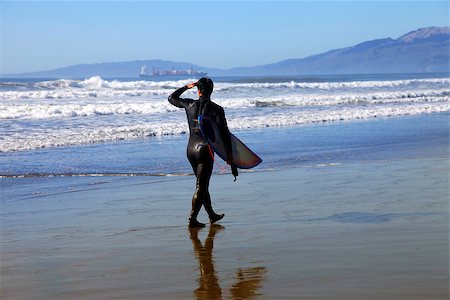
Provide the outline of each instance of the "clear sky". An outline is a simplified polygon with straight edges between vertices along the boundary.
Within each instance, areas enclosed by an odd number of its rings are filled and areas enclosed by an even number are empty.
[[[146,59],[161,59],[193,63],[201,66],[226,68],[264,64],[291,58],[300,58],[337,48],[349,46],[368,40],[389,37],[396,38],[408,32],[422,27],[435,26],[449,26],[449,1],[270,1],[204,1],[200,2],[190,1],[177,2],[173,1],[101,1],[97,2],[85,1],[0,1],[1,33],[1,73],[14,73],[45,70],[81,63],[92,63]]]

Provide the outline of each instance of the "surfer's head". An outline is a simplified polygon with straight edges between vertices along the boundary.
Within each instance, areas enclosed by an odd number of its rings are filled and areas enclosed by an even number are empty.
[[[197,89],[198,87],[198,92],[199,96],[206,98],[208,98],[211,96],[213,89],[214,85],[212,80],[211,79],[207,77],[203,77],[196,83]]]

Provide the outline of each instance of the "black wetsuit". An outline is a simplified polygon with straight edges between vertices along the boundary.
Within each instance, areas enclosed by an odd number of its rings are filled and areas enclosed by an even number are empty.
[[[228,149],[227,153],[228,161],[231,161],[231,142],[223,108],[210,100],[209,96],[202,96],[197,100],[185,98],[180,98],[181,94],[188,89],[185,85],[169,95],[168,101],[174,106],[185,109],[189,128],[189,140],[187,148],[187,156],[197,178],[196,185],[196,189],[192,201],[192,207],[190,219],[195,222],[202,205],[204,206],[209,216],[211,223],[223,217],[223,215],[217,215],[212,208],[211,200],[209,192],[209,181],[212,173],[214,160],[213,154],[208,145],[206,138],[202,134],[198,122],[199,115],[205,116],[218,124],[224,138],[224,143]]]

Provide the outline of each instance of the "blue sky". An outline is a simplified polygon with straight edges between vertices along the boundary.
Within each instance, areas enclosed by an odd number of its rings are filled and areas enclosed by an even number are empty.
[[[435,26],[449,26],[449,1],[275,1],[230,1],[226,2],[210,1],[195,2],[157,1],[103,1],[99,2],[81,1],[0,1],[1,31],[1,73],[14,73],[52,69],[74,64],[147,59],[162,59],[187,62],[209,67],[229,68],[240,66],[249,66],[270,63],[290,58],[300,58],[337,48],[349,46],[367,40],[389,37],[396,38],[408,32],[422,27]]]

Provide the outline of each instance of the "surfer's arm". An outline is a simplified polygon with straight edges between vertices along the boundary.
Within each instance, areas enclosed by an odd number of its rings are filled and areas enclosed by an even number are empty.
[[[188,86],[184,86],[180,88],[179,88],[168,97],[168,101],[173,105],[180,108],[185,108],[186,106],[190,101],[189,100],[191,99],[186,99],[180,98],[181,94],[183,94],[188,88]]]

